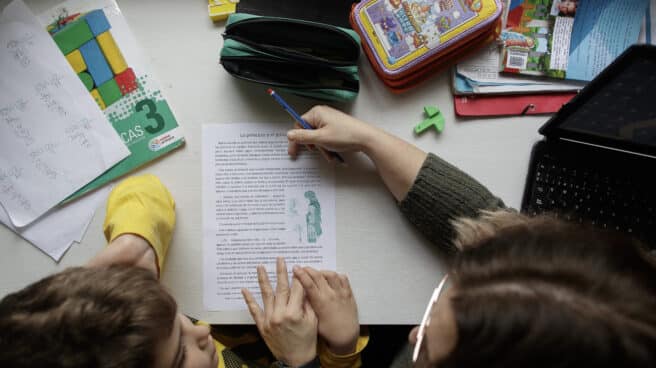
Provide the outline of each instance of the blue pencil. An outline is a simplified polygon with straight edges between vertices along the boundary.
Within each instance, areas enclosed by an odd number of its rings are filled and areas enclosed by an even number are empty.
[[[305,129],[312,130],[315,129],[308,123],[290,106],[272,89],[269,88],[267,91],[295,120]],[[332,151],[327,151],[331,157],[337,159],[340,163],[344,163],[344,159],[337,153]]]

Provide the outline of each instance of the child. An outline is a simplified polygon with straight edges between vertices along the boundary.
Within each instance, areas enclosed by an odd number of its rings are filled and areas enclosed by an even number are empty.
[[[203,323],[194,321],[179,312],[175,301],[158,281],[166,256],[175,223],[175,204],[168,190],[153,175],[127,178],[114,189],[108,200],[104,229],[109,245],[84,267],[71,268],[43,279],[0,300],[0,367],[229,367],[260,367],[260,363],[243,359],[235,353],[241,347],[231,343],[232,350],[212,337],[210,327]],[[263,295],[267,295],[263,311],[256,319],[257,326],[274,356],[278,359],[276,366],[313,367],[359,367],[360,353],[367,342],[367,337],[358,338],[357,313],[352,296],[339,299],[345,307],[338,313],[349,313],[356,316],[346,345],[340,331],[323,328],[321,338],[317,337],[317,319],[322,322],[322,314],[314,312],[305,300],[298,280],[294,279],[288,288],[285,261],[279,258],[277,268],[281,280],[273,293],[263,268],[258,269]],[[260,309],[246,291],[248,306],[252,313]],[[245,335],[236,342],[248,341],[252,348],[257,337]],[[346,280],[344,290],[351,291]]]

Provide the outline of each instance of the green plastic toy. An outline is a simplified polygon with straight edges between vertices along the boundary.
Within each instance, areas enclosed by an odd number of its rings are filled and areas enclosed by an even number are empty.
[[[425,106],[424,111],[427,118],[415,126],[414,130],[416,134],[420,134],[432,126],[434,126],[438,133],[440,133],[444,130],[445,122],[444,116],[443,116],[438,108],[433,106]]]

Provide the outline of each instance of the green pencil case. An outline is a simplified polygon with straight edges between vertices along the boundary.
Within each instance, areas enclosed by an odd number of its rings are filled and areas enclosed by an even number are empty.
[[[225,70],[236,78],[269,86],[302,96],[331,101],[349,101],[356,97],[359,90],[358,63],[360,51],[360,38],[354,31],[331,25],[303,20],[275,17],[259,16],[243,13],[231,14],[226,24],[220,61]]]

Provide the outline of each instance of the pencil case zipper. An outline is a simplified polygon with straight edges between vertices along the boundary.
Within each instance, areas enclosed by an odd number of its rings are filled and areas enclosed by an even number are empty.
[[[336,89],[354,92],[359,92],[358,80],[347,73],[333,69],[332,71],[340,74],[344,77],[343,80],[354,85],[333,86],[322,84],[300,84],[263,81],[236,73],[231,72],[232,75],[243,80],[279,87],[294,89],[314,90],[319,89]],[[220,59],[225,69],[224,61],[251,61],[267,63],[271,63],[273,61],[268,58],[241,56],[225,56]]]
[[[236,41],[241,42],[253,48],[276,53],[286,56],[296,57],[300,56],[309,61],[320,61],[325,62],[335,66],[348,66],[357,64],[357,55],[360,49],[360,44],[352,38],[352,36],[340,28],[335,26],[331,26],[320,23],[311,22],[300,20],[283,18],[277,19],[250,18],[238,21],[234,23],[227,25],[223,34],[224,39],[231,38]],[[285,23],[308,26],[318,28],[330,32],[338,34],[343,38],[346,39],[356,52],[356,56],[353,60],[347,61],[343,61],[331,60],[315,56],[311,58],[305,56],[301,53],[291,53],[287,50],[283,50],[283,47],[275,47],[275,51],[262,46],[258,43],[241,36],[234,34],[236,28],[249,24],[255,23]]]
[[[253,49],[276,56],[282,59],[286,59],[309,64],[318,65],[322,65],[338,67],[342,67],[355,65],[354,63],[333,61],[331,60],[318,57],[309,57],[305,54],[292,52],[281,47],[269,46],[271,47],[264,47],[243,37],[232,35],[224,34],[223,35],[224,39],[231,39],[248,46]]]

